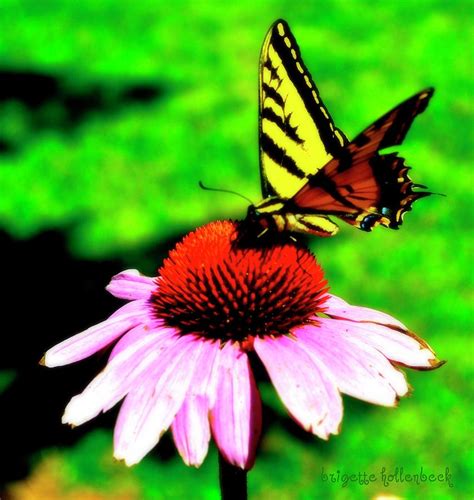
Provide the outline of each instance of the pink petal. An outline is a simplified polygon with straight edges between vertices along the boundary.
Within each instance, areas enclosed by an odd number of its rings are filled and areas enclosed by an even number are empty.
[[[154,279],[141,275],[138,270],[133,269],[122,272],[114,276],[106,289],[109,292],[113,295],[119,298],[128,300],[145,299],[149,298],[150,295],[157,287]]]
[[[197,366],[184,402],[177,414],[172,425],[173,437],[177,448],[184,461],[187,465],[200,466],[207,455],[210,433],[209,420],[208,416],[210,405],[210,401],[214,399],[215,383],[214,368],[217,364],[220,342],[208,342],[203,345],[203,354]]]
[[[256,351],[265,366],[274,386],[283,402],[291,415],[302,427],[324,439],[328,439],[329,434],[338,434],[342,416],[342,400],[336,385],[334,381],[324,365],[309,355],[299,343],[286,336],[280,336],[273,338],[256,338],[254,345]]]
[[[164,336],[168,338],[173,335],[178,336],[178,331],[172,328],[163,326],[161,323],[152,326],[146,323],[145,324],[141,324],[128,332],[116,343],[111,352],[108,361],[109,363],[123,351],[134,345],[138,342],[142,341],[145,336],[150,336],[154,337],[158,340],[159,337]]]
[[[386,357],[392,361],[412,368],[425,369],[431,369],[439,367],[443,362],[439,361],[435,354],[425,342],[409,332],[403,333],[381,325],[372,323],[355,323],[350,321],[340,320],[332,320],[338,323],[338,328],[348,331],[351,337],[354,341],[361,342],[378,350]]]
[[[202,347],[203,341],[190,335],[181,337],[161,355],[157,362],[144,374],[142,383],[133,387],[123,403],[116,423],[114,439],[114,456],[118,459],[124,459],[127,465],[132,465],[139,462],[158,442],[161,436],[170,425],[183,402],[193,375],[195,366],[203,351]]]
[[[217,395],[214,406],[211,410],[211,426],[213,435],[220,452],[226,461],[243,469],[249,469],[253,466],[257,446],[261,431],[261,403],[258,391],[249,362],[247,354],[239,349],[238,344],[232,344],[228,342],[220,352],[217,388]]]
[[[350,329],[342,331],[339,324],[341,320],[321,319],[319,326],[308,325],[293,331],[299,345],[303,346],[313,359],[318,360],[326,366],[341,392],[372,403],[388,406],[392,406],[396,404],[398,396],[406,395],[408,388],[404,376],[377,350],[361,342],[354,342],[350,336]]]
[[[60,366],[78,361],[90,356],[109,344],[134,327],[148,320],[149,313],[147,305],[144,301],[135,301],[122,307],[106,320],[84,331],[69,338],[53,347],[46,352],[43,361],[46,366],[51,367]]]
[[[357,322],[367,322],[378,323],[387,326],[391,326],[406,331],[407,329],[403,324],[391,316],[385,313],[365,307],[352,306],[340,298],[329,294],[329,299],[323,304],[327,309],[325,312],[328,316],[336,318],[341,318]]]
[[[136,300],[128,303],[124,305],[114,312],[108,319],[115,318],[120,316],[124,313],[147,313],[148,316],[147,321],[148,323],[153,321],[153,318],[150,312],[150,305],[148,300]]]
[[[209,402],[205,396],[193,396],[186,398],[174,420],[172,426],[173,439],[178,450],[186,465],[199,467],[204,460],[207,454],[210,437],[209,410]]]
[[[106,367],[87,387],[82,393],[72,398],[65,410],[62,422],[77,426],[108,410],[123,398],[136,384],[141,382],[140,378],[152,364],[156,362],[163,351],[168,348],[171,342],[176,342],[177,337],[175,331],[171,329],[164,329],[150,332],[141,325],[126,334],[117,344]]]

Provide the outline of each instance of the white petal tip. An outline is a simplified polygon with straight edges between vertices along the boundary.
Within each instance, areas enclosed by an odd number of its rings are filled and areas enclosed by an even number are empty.
[[[62,363],[60,359],[59,359],[51,353],[51,350],[48,350],[43,356],[39,362],[40,365],[43,366],[51,368],[61,366],[65,363]]]
[[[310,428],[309,431],[310,432],[318,436],[318,438],[323,439],[321,440],[328,441],[330,436],[330,435],[328,432],[320,430],[321,429],[314,429],[314,430]]]
[[[440,360],[436,358],[430,358],[425,366],[421,367],[422,368],[414,367],[423,370],[433,370],[439,368],[448,362],[445,360]]]
[[[315,435],[319,438],[327,442],[331,436],[338,435],[340,432],[342,426],[340,422],[337,427],[328,429],[324,425],[324,423],[320,423],[316,425],[309,424],[307,427],[304,427],[305,430]]]
[[[74,419],[72,415],[68,412],[66,411],[63,415],[61,420],[62,424],[69,425],[70,425],[72,429],[82,424],[84,422],[80,422],[78,419]]]
[[[95,406],[90,404],[90,400],[88,401],[82,394],[77,396],[73,397],[66,407],[62,419],[62,424],[68,424],[74,427],[79,426],[97,416],[99,412],[95,408]]]
[[[399,397],[402,397],[406,395],[407,394],[403,394],[398,397],[395,397],[389,400],[382,401],[382,400],[376,402],[370,403],[385,407],[390,408],[397,407],[399,402]]]
[[[201,463],[194,463],[196,462],[189,460],[185,460],[183,457],[183,461],[185,465],[189,467],[193,467],[197,469],[198,468],[200,467]]]
[[[116,452],[115,452],[113,456],[115,460],[116,460],[123,463],[127,466],[130,467],[140,462],[141,458],[134,457],[130,456],[126,456],[124,453]]]
[[[61,423],[65,425],[69,425],[71,429],[77,428],[76,427],[81,424],[79,424],[70,420],[71,419],[66,418],[66,415],[63,415],[61,421]]]
[[[205,458],[205,456],[199,457],[186,457],[184,456],[180,453],[182,459],[185,465],[196,468],[197,470],[201,466]]]

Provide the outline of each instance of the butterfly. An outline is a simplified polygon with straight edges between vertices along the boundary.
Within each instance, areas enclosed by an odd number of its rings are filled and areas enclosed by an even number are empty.
[[[413,183],[408,175],[409,168],[397,153],[379,154],[385,148],[401,144],[415,117],[425,110],[434,90],[429,87],[400,104],[377,120],[351,141],[335,126],[301,57],[299,47],[285,20],[277,20],[268,31],[261,51],[259,75],[259,133],[260,167],[263,201],[249,207],[246,221],[252,223],[260,235],[268,231],[309,233],[320,236],[333,236],[339,228],[328,216],[334,216],[364,231],[370,231],[379,224],[396,230],[402,223],[403,217],[415,201],[432,193],[413,189],[426,187]]]

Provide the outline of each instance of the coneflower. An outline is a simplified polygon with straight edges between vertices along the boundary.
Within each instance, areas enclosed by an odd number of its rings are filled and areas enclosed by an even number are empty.
[[[321,268],[308,248],[289,240],[256,245],[243,245],[241,223],[225,221],[209,224],[187,235],[169,254],[155,278],[146,277],[134,270],[125,271],[113,277],[106,289],[115,296],[130,301],[106,320],[48,350],[43,360],[46,366],[53,367],[79,361],[114,343],[110,358],[104,370],[78,395],[72,398],[64,413],[63,422],[78,426],[123,400],[115,429],[114,456],[129,465],[139,462],[158,442],[170,426],[178,451],[187,465],[199,466],[206,456],[211,433],[224,460],[245,471],[253,466],[261,429],[261,402],[248,354],[255,351],[292,418],[305,429],[324,439],[339,432],[343,411],[341,392],[378,405],[393,406],[410,390],[399,366],[431,370],[441,365],[431,348],[392,316],[371,309],[353,306],[330,294]]]

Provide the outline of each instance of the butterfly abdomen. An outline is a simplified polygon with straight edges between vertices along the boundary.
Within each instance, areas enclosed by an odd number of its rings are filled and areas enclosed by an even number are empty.
[[[298,211],[298,206],[293,206],[291,200],[286,200],[275,197],[269,197],[264,200],[258,205],[249,207],[247,218],[249,225],[254,227],[258,237],[262,236],[267,233],[291,233],[295,232],[299,233],[310,234],[325,237],[334,235],[338,230],[338,226],[324,216],[319,214],[305,213]]]

